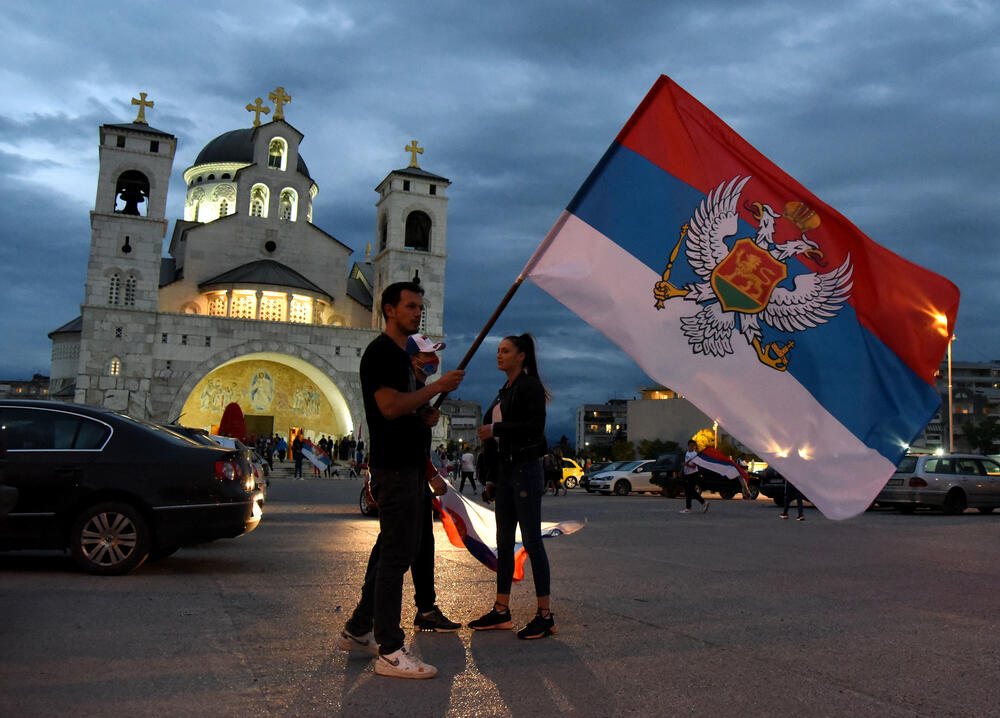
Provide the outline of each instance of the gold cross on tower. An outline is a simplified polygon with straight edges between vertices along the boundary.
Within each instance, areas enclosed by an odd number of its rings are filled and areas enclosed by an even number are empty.
[[[283,86],[278,86],[269,94],[269,98],[275,105],[273,120],[284,120],[283,105],[290,102],[292,97],[285,93]]]
[[[424,149],[419,147],[416,140],[412,140],[410,145],[406,146],[404,149],[411,154],[411,159],[408,167],[418,168],[417,158],[417,154],[423,154]]]
[[[147,94],[146,92],[139,92],[139,98],[131,98],[131,104],[139,106],[138,114],[134,122],[142,124],[148,124],[146,120],[144,112],[146,107],[152,108],[155,102],[146,100]]]
[[[246,110],[255,113],[255,119],[253,123],[254,128],[260,126],[260,114],[270,114],[270,108],[263,106],[262,98],[257,97],[254,104],[247,103]]]

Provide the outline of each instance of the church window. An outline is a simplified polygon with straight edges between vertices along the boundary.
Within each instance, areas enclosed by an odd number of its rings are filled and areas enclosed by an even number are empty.
[[[360,357],[361,355],[361,348],[359,347],[355,349],[356,353],[356,357]]]
[[[225,293],[221,292],[213,296],[209,300],[209,316],[227,316],[227,298]]]
[[[405,230],[405,238],[404,247],[422,251],[429,251],[431,224],[431,219],[427,214],[421,211],[414,211],[407,216]]]
[[[312,299],[308,297],[293,295],[289,310],[290,314],[289,321],[295,323],[312,324]]]
[[[219,218],[224,217],[228,215],[228,203],[226,199],[222,199],[219,203]]]
[[[232,318],[250,319],[254,319],[256,315],[256,293],[252,291],[244,292],[233,291],[231,314]]]
[[[188,336],[185,334],[181,336],[181,345],[182,345],[186,346],[187,344]]]
[[[115,338],[118,339],[122,338],[123,334],[123,327],[118,326],[120,327],[115,327],[114,334]]]
[[[437,186],[434,184],[430,184],[429,190],[429,194],[433,196],[437,194],[436,189],[437,191]]]
[[[214,173],[208,175],[207,180],[211,181],[216,179]]]
[[[166,333],[162,333],[161,336],[161,343],[163,344],[167,344],[168,342],[168,334]]]
[[[268,167],[275,169],[284,170],[286,167],[287,145],[283,139],[279,138],[275,138],[269,143],[268,158]]]
[[[287,221],[295,221],[297,213],[297,195],[295,191],[291,189],[284,189],[281,193],[279,203],[279,219]]]
[[[150,186],[149,180],[143,173],[136,170],[127,170],[120,175],[116,182],[114,211],[123,215],[145,216],[144,209],[149,206],[147,200],[149,196]],[[140,205],[144,205],[143,210],[140,209]]]
[[[379,235],[379,250],[380,252],[386,249],[387,245],[388,221],[384,215],[380,224]]]
[[[116,147],[120,148],[124,148],[126,143],[126,139],[125,136],[117,136],[116,139]]]
[[[267,217],[267,211],[269,199],[269,193],[268,189],[265,185],[257,184],[251,190],[250,215],[256,217]]]
[[[285,293],[267,292],[263,292],[261,297],[260,306],[260,319],[268,321],[284,321],[285,309],[287,301]]]
[[[130,275],[126,278],[123,304],[126,306],[134,306],[135,304],[137,279],[136,281],[136,276]]]
[[[153,153],[158,153],[159,147],[159,141],[154,140],[150,140],[150,152]]]
[[[408,192],[410,191],[410,181],[408,180],[404,180],[403,183],[403,191]]]
[[[115,273],[109,278],[109,284],[108,305],[118,305],[120,300],[120,284],[121,282],[119,274]]]
[[[227,179],[231,179],[231,174],[229,173],[224,173],[221,175],[221,179],[225,180]]]
[[[206,335],[205,340],[205,347],[211,347],[211,337]]]
[[[117,357],[113,357],[109,363],[109,376],[120,376],[122,369],[122,365],[121,360]]]

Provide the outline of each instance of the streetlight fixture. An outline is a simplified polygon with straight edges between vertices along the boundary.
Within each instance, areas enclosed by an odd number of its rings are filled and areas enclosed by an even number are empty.
[[[954,333],[949,336],[947,347],[947,372],[948,394],[948,412],[949,434],[949,453],[954,453],[953,410],[952,360],[952,344],[955,339]],[[948,332],[947,316],[938,314],[936,318],[937,323],[942,327],[944,332]]]

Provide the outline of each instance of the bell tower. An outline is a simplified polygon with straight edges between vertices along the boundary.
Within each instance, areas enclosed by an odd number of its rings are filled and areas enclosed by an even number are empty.
[[[422,331],[433,337],[444,336],[443,309],[447,247],[447,189],[451,184],[449,180],[419,168],[416,156],[424,151],[414,139],[405,149],[412,156],[408,167],[390,172],[375,189],[378,194],[373,266],[374,273],[372,327],[378,329],[384,325],[379,300],[384,288],[393,282],[418,280],[424,290],[425,310]]]
[[[168,224],[165,216],[168,185],[176,146],[176,137],[149,126],[144,112],[154,104],[144,92],[130,102],[138,108],[136,119],[132,123],[102,125],[99,132],[99,171],[95,205],[91,215],[91,240],[82,316],[83,326],[75,401],[127,411],[131,402],[142,401],[142,383],[148,395],[148,378],[152,376],[152,339],[155,328],[163,240]]]

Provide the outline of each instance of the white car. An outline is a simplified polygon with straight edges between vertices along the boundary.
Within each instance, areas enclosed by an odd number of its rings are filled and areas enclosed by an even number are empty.
[[[604,495],[616,494],[621,496],[625,496],[632,492],[640,492],[661,493],[661,488],[651,483],[652,469],[655,460],[636,460],[620,465],[617,469],[607,472],[600,473],[591,478],[588,485],[588,491],[599,492]]]

